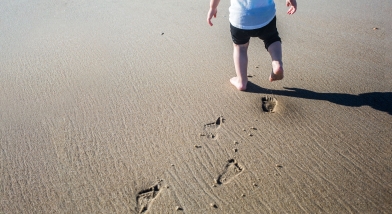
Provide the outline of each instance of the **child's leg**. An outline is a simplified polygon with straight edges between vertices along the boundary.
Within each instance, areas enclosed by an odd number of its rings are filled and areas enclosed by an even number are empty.
[[[274,81],[283,79],[284,76],[283,73],[282,52],[281,42],[279,41],[277,41],[273,43],[268,47],[268,53],[269,51],[272,61],[272,70],[271,74],[269,78],[269,81]]]
[[[230,82],[239,90],[246,90],[247,82],[248,82],[247,73],[248,60],[247,51],[249,43],[248,41],[248,43],[240,45],[235,44],[233,43],[234,48],[233,55],[236,73],[237,76],[230,79]]]

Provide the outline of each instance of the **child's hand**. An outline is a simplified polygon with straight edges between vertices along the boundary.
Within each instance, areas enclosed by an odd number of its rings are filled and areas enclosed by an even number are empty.
[[[207,16],[207,21],[210,26],[213,26],[213,23],[211,21],[212,17],[215,17],[216,19],[217,9],[218,8],[210,8],[210,9]]]
[[[297,5],[296,0],[286,0],[286,6],[289,7],[289,11],[288,9],[287,14],[291,15],[295,13],[297,8]]]

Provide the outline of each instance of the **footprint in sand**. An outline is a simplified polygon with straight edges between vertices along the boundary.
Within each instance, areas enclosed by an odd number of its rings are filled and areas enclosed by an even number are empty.
[[[268,97],[262,97],[262,105],[263,111],[268,112],[275,112],[275,108],[277,105],[277,100],[275,98],[271,97],[270,97],[266,96]]]
[[[218,177],[215,181],[218,185],[226,184],[228,183],[234,178],[241,173],[245,169],[233,159],[230,159],[226,165],[222,173]]]
[[[214,139],[216,139],[217,135],[216,130],[220,128],[221,124],[223,123],[225,119],[221,116],[214,122],[210,123],[204,125],[204,133],[200,135],[203,136],[207,136],[207,138]]]
[[[138,213],[145,213],[150,207],[152,203],[156,197],[159,193],[161,188],[160,183],[157,184],[151,187],[150,188],[139,192],[136,199],[137,201],[137,207]]]

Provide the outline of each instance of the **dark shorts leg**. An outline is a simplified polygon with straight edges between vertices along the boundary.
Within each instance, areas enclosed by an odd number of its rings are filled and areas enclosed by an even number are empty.
[[[265,26],[261,28],[252,30],[243,30],[235,27],[230,24],[230,28],[232,39],[234,43],[239,45],[248,43],[250,39],[250,37],[257,37],[263,40],[266,49],[268,50],[268,47],[273,43],[277,41],[281,42],[281,38],[279,36],[276,26],[276,17],[274,17],[272,21]]]
[[[274,17],[274,19],[268,24],[259,30],[262,30],[258,36],[258,37],[263,40],[265,47],[268,51],[268,47],[273,43],[277,41],[281,42],[281,37],[280,39],[279,34],[276,27],[276,17]]]
[[[237,44],[238,45],[245,44],[249,42],[250,38],[250,36],[248,34],[248,30],[244,30],[237,28],[230,24],[230,30],[232,38],[233,43]]]

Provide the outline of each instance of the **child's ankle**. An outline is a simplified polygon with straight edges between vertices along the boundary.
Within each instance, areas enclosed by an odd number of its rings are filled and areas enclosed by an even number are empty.
[[[237,76],[230,79],[231,84],[233,84],[238,90],[242,91],[246,90],[246,88],[248,80],[247,78],[243,79],[241,79],[241,78]]]

